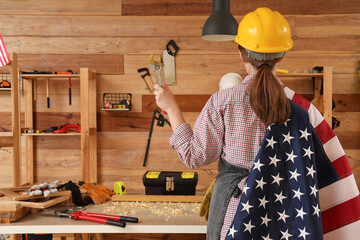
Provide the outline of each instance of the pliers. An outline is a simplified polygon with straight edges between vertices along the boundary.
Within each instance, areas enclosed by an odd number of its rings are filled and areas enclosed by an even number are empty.
[[[96,213],[92,213],[80,211],[65,210],[67,211],[55,211],[55,215],[58,217],[67,217],[73,219],[80,220],[84,220],[101,223],[125,228],[127,222],[137,223],[138,222],[138,218],[132,217],[121,216],[102,214]]]

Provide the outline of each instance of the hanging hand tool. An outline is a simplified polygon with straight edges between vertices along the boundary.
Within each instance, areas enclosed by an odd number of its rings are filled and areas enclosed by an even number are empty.
[[[80,211],[76,211],[74,212],[70,210],[65,210],[67,211],[55,211],[55,215],[58,217],[66,217],[77,220],[83,220],[95,222],[122,227],[124,228],[126,226],[126,222],[124,222],[124,217],[128,222],[129,220],[132,222],[136,222],[139,220],[136,218],[125,217],[119,216],[102,214],[90,213]]]
[[[157,82],[160,86],[164,86],[163,85],[161,77],[161,70],[164,64],[161,56],[159,56],[159,60],[157,63],[153,58],[154,54],[151,54],[149,58],[148,59],[148,63],[150,67],[155,73],[156,78]]]
[[[152,134],[153,130],[153,126],[156,118],[157,122],[157,126],[163,127],[165,123],[166,122],[171,128],[171,125],[169,121],[155,108],[153,114],[151,125],[149,133],[147,145],[144,159],[143,166],[144,167],[145,167],[149,150],[151,139]]]
[[[176,84],[175,71],[175,57],[179,49],[179,48],[174,41],[175,40],[170,40],[166,46],[166,50],[163,51],[164,67],[164,80],[167,86],[168,85],[174,85]],[[171,45],[174,51],[173,52],[170,48]]]
[[[36,79],[34,79],[33,84],[33,93],[34,97],[33,95],[33,100],[36,101],[37,99],[37,83]]]
[[[141,74],[141,78],[142,77],[147,87],[147,88],[150,92],[151,94],[154,90],[154,83],[149,72],[149,69],[147,68],[139,68],[137,71]],[[150,80],[149,82],[147,81],[145,77],[148,76]],[[142,74],[140,73],[144,72],[146,73]]]
[[[47,108],[50,108],[50,100],[49,93],[50,89],[49,82],[49,78],[46,78],[47,90]]]
[[[72,105],[71,100],[71,77],[69,77],[69,105]]]

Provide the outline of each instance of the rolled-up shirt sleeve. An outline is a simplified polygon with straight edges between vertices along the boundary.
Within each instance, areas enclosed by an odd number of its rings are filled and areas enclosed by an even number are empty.
[[[208,101],[195,122],[194,129],[192,130],[190,124],[184,123],[178,126],[173,133],[170,139],[170,143],[173,149],[177,150],[178,155],[183,163],[190,168],[198,168],[202,166],[210,164],[219,158],[222,151],[224,131],[224,121],[218,106],[215,107],[213,95]]]

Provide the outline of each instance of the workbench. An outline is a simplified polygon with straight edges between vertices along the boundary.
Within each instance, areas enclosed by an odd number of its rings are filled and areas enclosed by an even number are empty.
[[[52,210],[47,210],[42,212],[30,214],[15,222],[8,224],[0,224],[0,233],[16,234],[27,233],[196,233],[205,234],[207,221],[195,214],[185,216],[174,216],[167,219],[154,215],[150,216],[144,211],[138,213],[137,216],[139,219],[139,223],[127,223],[127,226],[124,228],[81,220],[76,220],[65,218],[60,218],[56,217]],[[91,212],[96,212],[90,207],[84,211]]]

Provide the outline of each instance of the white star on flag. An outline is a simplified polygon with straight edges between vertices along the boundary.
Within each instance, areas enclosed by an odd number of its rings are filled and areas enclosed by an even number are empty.
[[[275,192],[276,198],[275,202],[280,201],[282,205],[283,202],[283,198],[284,199],[288,198],[282,195],[282,191],[281,190],[280,194],[276,194]]]
[[[311,188],[311,192],[310,195],[312,195],[313,194],[316,198],[316,195],[318,191],[317,186],[316,188],[316,184],[315,183],[313,187],[309,186]]]
[[[301,202],[301,199],[300,199],[303,194],[304,196],[304,194],[300,192],[300,186],[297,191],[293,190],[293,191],[295,194],[294,193],[294,198],[297,197]]]
[[[289,237],[292,237],[292,235],[288,233],[288,229],[287,228],[286,232],[280,231],[283,235],[281,239],[285,239],[288,240]]]
[[[304,240],[306,239],[306,235],[310,235],[310,234],[306,232],[306,227],[303,227],[305,228],[301,230],[300,228],[297,229],[301,232],[300,233],[299,237],[303,237]]]
[[[289,171],[291,174],[290,180],[294,178],[297,182],[298,175],[299,176],[300,176],[302,175],[297,173],[297,169],[296,169],[293,171],[295,172]]]
[[[311,159],[311,154],[315,153],[311,151],[311,147],[310,145],[308,149],[303,148],[303,149],[305,152],[304,156],[303,154],[304,158],[306,156],[308,156],[309,159]]]
[[[319,218],[319,214],[321,211],[318,205],[318,204],[315,206],[311,206],[314,208],[314,212],[313,215],[315,215],[316,214]]]
[[[270,237],[269,233],[266,237],[263,237],[262,235],[263,240],[272,240]]]
[[[282,134],[284,137],[283,143],[285,142],[289,142],[287,143],[291,144],[291,139],[295,138],[290,135],[290,130],[287,135],[283,134]]]
[[[278,221],[283,220],[286,225],[286,218],[290,217],[288,216],[290,215],[286,215],[285,210],[281,213],[280,212],[276,212],[279,214],[279,218]]]
[[[294,158],[299,157],[296,155],[294,155],[294,151],[293,150],[290,154],[286,153],[286,154],[288,157],[286,161],[287,161],[291,160],[294,164]]]
[[[228,235],[228,236],[231,235],[232,237],[233,238],[234,238],[234,234],[239,231],[237,230],[235,230],[233,225],[229,230],[230,231]]]
[[[260,201],[259,207],[261,207],[261,206],[265,209],[266,208],[265,204],[266,206],[266,203],[270,202],[266,200],[264,195],[263,199],[259,199],[261,198],[257,199]]]
[[[306,127],[304,131],[300,130],[298,131],[300,131],[302,135],[301,134],[300,139],[303,138],[307,139],[305,140],[308,141],[308,136],[312,135],[311,134],[307,132],[307,128]]]
[[[254,225],[251,225],[251,219],[248,224],[244,223],[245,227],[244,233],[246,231],[248,231],[251,235],[251,229],[255,227]]]
[[[272,176],[274,180],[273,181],[272,183],[276,183],[275,182],[280,186],[280,181],[285,180],[279,176],[279,172],[276,176]]]
[[[258,169],[259,171],[260,173],[261,171],[261,169],[260,168],[266,164],[262,164],[260,161],[260,160],[259,158],[257,162],[254,162],[254,166],[253,169]]]
[[[273,150],[274,148],[274,144],[278,143],[272,139],[274,138],[272,136],[271,139],[265,139],[269,142],[268,143],[266,147],[271,146]]]
[[[311,168],[306,167],[308,171],[307,177],[309,175],[311,175],[313,179],[315,177],[313,175],[317,172],[313,169],[313,165],[312,164]]]
[[[246,184],[243,190],[243,193],[246,195],[248,189],[250,189]]]
[[[303,206],[300,210],[296,209],[297,213],[298,212],[296,217],[301,217],[302,221],[303,220],[303,216],[307,214],[307,213],[303,211]]]
[[[272,160],[271,161],[269,165],[274,164],[276,168],[277,166],[277,162],[281,161],[281,160],[276,158],[276,154],[275,153],[274,157],[268,157]]]
[[[287,124],[290,120],[291,121],[290,117],[284,124],[287,128]]]
[[[263,186],[267,183],[263,181],[263,176],[260,180],[256,180],[256,181],[258,184],[256,188],[260,187],[261,189],[262,190],[263,190]]]
[[[272,220],[273,219],[270,219],[266,216],[269,214],[266,214],[265,217],[261,217],[262,221],[261,225],[265,224],[266,226],[267,228],[268,226],[268,222]]]
[[[253,207],[253,206],[250,205],[248,200],[245,204],[243,203],[241,203],[243,206],[242,212],[244,210],[248,211],[246,212],[249,213],[249,209]]]

